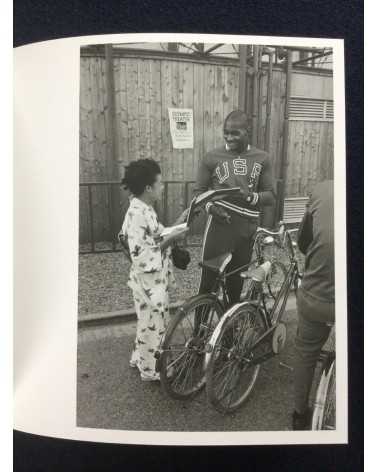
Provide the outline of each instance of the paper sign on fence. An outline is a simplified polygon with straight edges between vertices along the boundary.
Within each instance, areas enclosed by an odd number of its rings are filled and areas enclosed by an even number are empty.
[[[172,139],[173,149],[193,149],[193,109],[187,109],[169,108],[170,130]]]

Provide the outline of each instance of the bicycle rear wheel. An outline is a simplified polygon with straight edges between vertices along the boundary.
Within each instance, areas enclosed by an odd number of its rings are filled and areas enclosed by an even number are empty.
[[[252,349],[255,342],[266,329],[266,323],[260,309],[251,303],[246,302],[238,305],[231,309],[225,316],[218,334],[214,333],[215,339],[210,340],[213,347],[206,370],[206,390],[208,400],[216,410],[222,413],[231,413],[241,406],[247,400],[253,389],[261,366],[253,363]]]
[[[312,420],[312,430],[334,430],[336,427],[336,362],[334,353],[330,353],[328,357],[324,362],[321,370],[320,379],[317,389],[315,398],[313,415]]]
[[[168,327],[162,342],[159,366],[161,384],[168,395],[174,398],[183,400],[188,399],[201,390],[205,382],[204,366],[205,346],[223,313],[222,307],[214,296],[204,294],[196,296],[182,305]]]

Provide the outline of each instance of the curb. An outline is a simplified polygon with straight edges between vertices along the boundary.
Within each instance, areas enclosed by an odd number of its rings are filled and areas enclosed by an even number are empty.
[[[79,316],[78,323],[78,328],[85,328],[90,326],[94,326],[105,325],[115,323],[125,323],[135,321],[137,320],[136,312],[132,308],[127,310],[123,310],[101,313],[97,313],[82,315]],[[176,310],[179,306],[183,304],[183,301],[177,301],[177,302],[170,304],[170,310]]]
[[[136,312],[132,309],[127,310],[122,310],[102,313],[98,313],[83,315],[79,316],[78,323],[78,329],[94,326],[98,326],[112,324],[116,324],[132,322],[137,320]],[[296,309],[295,296],[296,295],[292,295],[288,298],[286,306],[286,310],[291,310]],[[171,304],[170,309],[172,311],[176,310],[176,309],[185,302],[181,301],[178,301]]]

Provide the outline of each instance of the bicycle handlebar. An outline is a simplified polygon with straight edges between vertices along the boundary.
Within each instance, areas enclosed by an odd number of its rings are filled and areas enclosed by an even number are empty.
[[[258,227],[256,231],[256,235],[258,233],[263,233],[269,236],[278,237],[278,236],[282,236],[286,228],[286,227],[285,223],[281,221],[280,223],[279,221],[279,230],[277,231],[271,231],[267,229],[262,227]]]

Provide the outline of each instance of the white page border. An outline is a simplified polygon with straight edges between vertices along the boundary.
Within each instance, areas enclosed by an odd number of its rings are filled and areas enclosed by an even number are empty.
[[[14,428],[22,431],[48,436],[100,442],[143,444],[204,445],[347,443],[347,364],[346,243],[344,59],[343,40],[329,39],[252,36],[174,34],[128,34],[91,36],[55,40],[18,47],[14,53],[15,107],[14,220],[15,280],[14,327],[15,373]],[[338,414],[336,431],[226,432],[170,432],[105,430],[76,427],[76,373],[77,329],[79,190],[79,88],[80,46],[92,44],[138,42],[169,42],[167,41],[248,44],[270,44],[291,46],[330,47],[334,48],[335,170],[335,213],[336,311],[338,359],[337,368],[337,396]]]

